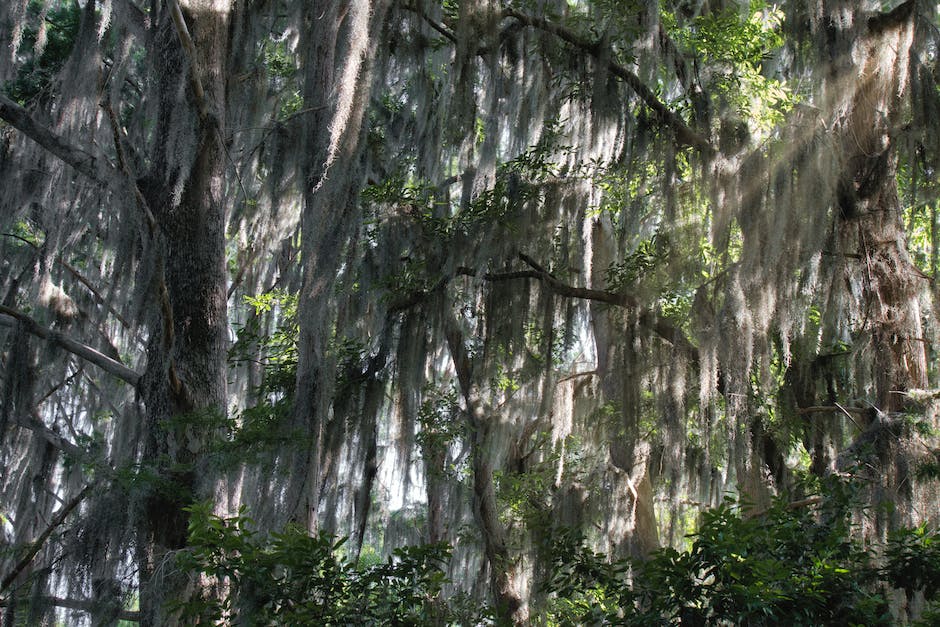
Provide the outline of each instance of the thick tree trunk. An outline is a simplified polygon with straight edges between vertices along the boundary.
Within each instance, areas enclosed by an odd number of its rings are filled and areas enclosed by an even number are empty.
[[[499,519],[499,510],[496,497],[493,459],[500,457],[493,452],[500,446],[494,439],[493,424],[498,418],[486,405],[474,380],[474,366],[465,349],[463,335],[460,331],[455,320],[446,321],[447,342],[466,409],[470,432],[470,446],[473,498],[473,511],[482,535],[484,550],[490,568],[490,588],[500,621],[517,625],[528,624],[528,608],[516,587],[514,559],[510,554],[507,542],[507,530]]]
[[[832,50],[842,54],[827,83],[834,118],[840,122],[842,171],[838,184],[838,215],[836,224],[844,252],[857,254],[860,265],[855,280],[861,282],[862,329],[870,344],[862,353],[869,359],[875,407],[852,447],[842,455],[842,464],[856,464],[870,472],[874,527],[867,525],[866,532],[882,538],[891,528],[919,522],[909,469],[916,464],[911,435],[896,415],[910,407],[907,391],[928,387],[926,353],[921,322],[919,296],[927,286],[909,257],[898,195],[895,146],[909,70],[916,2],[905,2],[892,12],[865,18],[853,3],[838,2],[829,7],[834,13],[854,9],[852,25],[841,30],[832,25]]]
[[[852,27],[840,31],[833,25],[832,51],[843,55],[837,61],[827,87],[834,102],[834,115],[842,112],[842,171],[838,186],[839,215],[837,225],[846,251],[860,254],[864,299],[862,316],[871,340],[877,406],[884,412],[896,412],[905,406],[905,391],[926,386],[926,354],[920,317],[919,294],[924,286],[923,279],[908,255],[897,186],[894,141],[898,131],[902,103],[901,98],[907,82],[910,51],[913,40],[913,2],[908,2],[889,14],[865,19],[857,10]],[[847,9],[844,2],[836,2],[832,10],[832,23],[837,24],[835,12]]]
[[[147,410],[140,461],[159,479],[146,486],[138,516],[141,624],[148,625],[169,624],[168,603],[186,600],[188,582],[177,573],[172,553],[186,546],[188,515],[183,509],[194,500],[213,496],[214,482],[201,457],[211,433],[211,418],[226,412],[226,379],[227,309],[224,230],[226,210],[223,185],[224,161],[222,124],[225,110],[225,60],[227,53],[228,3],[191,0],[182,4],[184,23],[175,23],[164,13],[157,37],[158,47],[165,57],[159,81],[161,101],[152,168],[142,185],[143,197],[155,220],[151,233],[155,265],[147,371],[142,380],[142,392]],[[195,132],[192,159],[168,151],[181,150],[178,133]],[[177,86],[188,77],[187,107],[176,100]],[[196,88],[197,78],[206,88]],[[174,188],[182,191],[174,198]]]

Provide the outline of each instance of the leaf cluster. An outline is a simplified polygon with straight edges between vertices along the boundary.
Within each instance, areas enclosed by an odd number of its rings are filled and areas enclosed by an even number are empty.
[[[19,49],[23,60],[14,79],[4,83],[3,89],[11,99],[24,106],[39,96],[50,84],[52,80],[66,62],[71,52],[78,32],[81,8],[78,3],[69,2],[59,3],[47,11],[43,10],[43,3],[32,0],[27,7],[27,24],[24,29]]]
[[[680,625],[888,625],[893,622],[884,592],[885,584],[912,592],[921,590],[929,600],[940,587],[940,548],[937,531],[921,527],[895,533],[884,548],[885,565],[876,561],[877,550],[866,550],[851,532],[852,488],[846,482],[832,481],[810,497],[793,502],[781,497],[765,512],[756,512],[729,497],[724,504],[703,514],[698,531],[690,536],[689,549],[662,548],[645,561],[609,562],[606,556],[587,549],[579,532],[560,532],[555,542],[553,576],[545,587],[556,596],[551,605],[552,617],[561,624]]]
[[[397,549],[387,561],[360,568],[341,556],[345,540],[324,532],[311,536],[298,527],[289,527],[279,532],[259,533],[244,510],[234,517],[226,518],[213,514],[209,502],[190,506],[189,547],[178,558],[178,566],[199,583],[201,594],[177,607],[182,623],[220,622],[259,625],[418,625],[446,621],[446,608],[437,599],[446,580],[443,569],[450,557],[450,547],[442,544]]]

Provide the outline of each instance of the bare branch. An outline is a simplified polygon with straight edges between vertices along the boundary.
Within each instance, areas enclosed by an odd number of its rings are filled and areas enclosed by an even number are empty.
[[[607,64],[607,71],[624,81],[657,116],[661,122],[673,129],[681,145],[693,147],[708,157],[716,154],[716,150],[707,139],[687,125],[683,120],[654,94],[637,75],[625,67],[611,60]],[[540,17],[532,16],[508,7],[503,14],[516,20],[525,25],[550,33],[599,60],[602,58],[602,50],[599,44],[585,38],[571,30]]]
[[[486,273],[481,276],[485,281],[492,282],[525,279],[541,280],[553,293],[563,297],[594,301],[617,307],[639,309],[640,304],[638,299],[630,294],[572,286],[561,281],[525,253],[519,253],[519,258],[533,269],[529,270],[513,271],[497,273]],[[638,320],[640,324],[651,330],[685,355],[693,362],[697,362],[698,350],[689,340],[684,332],[678,327],[647,310],[640,314]],[[452,277],[444,277],[436,284],[428,289],[415,291],[391,303],[388,309],[388,313],[397,313],[414,307],[445,287]],[[477,272],[471,268],[461,266],[455,269],[455,275],[470,276],[477,276]]]
[[[0,119],[5,121],[77,171],[94,181],[105,185],[110,182],[109,169],[104,167],[95,156],[70,144],[51,130],[35,121],[26,109],[0,93]]]
[[[25,418],[15,418],[14,424],[22,428],[28,429],[43,439],[53,447],[77,460],[84,462],[93,461],[87,451],[54,431],[45,425],[34,410],[32,416]]]
[[[421,18],[433,29],[449,40],[453,43],[457,43],[457,37],[449,30],[444,26],[438,23],[429,16],[419,7],[407,4],[403,4],[401,8],[416,14]]]
[[[169,9],[179,38],[190,65],[190,76],[201,120],[205,120],[208,115],[208,110],[204,88],[198,74],[198,67],[196,63],[197,56],[195,47],[184,19],[178,0],[168,0]]]
[[[55,260],[66,270],[93,295],[95,302],[106,307],[111,314],[118,320],[125,329],[131,329],[131,323],[121,314],[114,307],[88,279],[73,266],[67,262],[59,255]],[[40,248],[37,244],[27,239],[11,233],[2,233],[2,235],[8,237],[16,239],[28,245],[38,251]]]
[[[639,305],[638,300],[633,296],[628,294],[571,286],[560,281],[531,258],[523,253],[519,253],[520,259],[535,270],[541,280],[548,284],[552,291],[561,296],[590,300],[607,303],[616,306],[634,308]]]
[[[92,485],[88,484],[62,508],[36,540],[30,543],[26,553],[0,583],[0,593],[6,591],[29,564],[55,530],[61,525],[72,511],[81,503],[91,490]]]
[[[15,309],[0,305],[0,325],[10,326],[14,324],[13,320],[19,321],[27,332],[40,338],[48,340],[69,352],[99,367],[103,370],[136,387],[141,377],[139,373],[120,362],[105,355],[93,348],[66,336],[57,331],[45,327],[26,314]]]
[[[827,413],[831,413],[840,412],[845,413],[852,412],[857,414],[866,415],[871,411],[867,408],[845,406],[837,405],[811,406],[796,409],[798,414]]]

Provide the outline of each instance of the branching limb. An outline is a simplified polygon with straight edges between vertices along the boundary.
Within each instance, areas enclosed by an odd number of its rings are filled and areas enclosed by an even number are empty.
[[[24,329],[32,335],[51,342],[71,353],[99,367],[103,370],[136,387],[141,377],[139,373],[120,362],[101,353],[95,349],[40,324],[34,319],[22,312],[15,309],[0,305],[0,325],[12,326],[15,320],[22,324]]]
[[[84,462],[94,461],[86,450],[52,430],[43,423],[35,411],[32,416],[25,418],[16,418],[13,423],[22,428],[27,429],[43,439],[53,447],[76,460]]]
[[[64,260],[61,255],[56,258],[56,262],[64,268],[93,295],[95,302],[106,307],[111,314],[118,320],[125,329],[131,329],[131,323],[121,314],[114,307],[89,280],[78,270],[73,266]],[[27,239],[11,233],[2,233],[3,236],[13,238],[27,244],[35,250],[39,251],[39,246],[33,242]]]
[[[519,252],[519,258],[529,266],[531,270],[510,271],[498,273],[486,273],[481,276],[485,281],[494,282],[525,279],[539,280],[558,296],[604,303],[612,306],[638,310],[640,305],[639,300],[631,294],[573,286],[561,281],[528,255]],[[644,311],[639,316],[639,322],[675,347],[694,363],[698,358],[698,351],[681,329],[649,311]],[[388,309],[389,313],[398,313],[409,309],[423,302],[433,294],[444,288],[452,277],[444,277],[436,284],[428,289],[415,291],[391,303]],[[460,266],[455,271],[456,276],[477,276],[477,272],[471,268]]]
[[[201,121],[206,120],[209,112],[204,89],[198,73],[198,67],[196,63],[197,56],[195,46],[193,42],[180,7],[178,0],[168,0],[168,4],[175,28],[190,65],[190,77]]]
[[[404,4],[400,8],[414,13],[422,19],[433,29],[453,43],[457,43],[457,36],[444,26],[438,23],[429,16],[420,7]]]
[[[537,272],[540,279],[546,283],[556,294],[567,297],[604,302],[616,306],[634,308],[639,305],[638,300],[631,295],[600,290],[570,286],[560,281],[525,253],[519,253],[519,258]]]
[[[673,129],[681,145],[692,147],[707,156],[713,156],[717,152],[708,140],[690,127],[672,110],[655,95],[637,75],[622,65],[610,60],[607,64],[607,71],[624,81],[655,114],[663,124]],[[554,35],[596,59],[602,59],[603,53],[600,44],[585,38],[571,30],[540,17],[529,15],[508,7],[503,11],[504,16],[512,18],[525,25],[542,30]]]
[[[66,519],[69,515],[84,499],[90,492],[93,485],[87,485],[59,511],[39,537],[30,544],[26,553],[0,583],[0,593],[7,590],[20,574],[24,571],[52,534]]]
[[[106,186],[112,180],[110,169],[102,164],[97,157],[81,149],[70,144],[51,130],[35,121],[26,109],[0,93],[0,119],[5,121],[77,171],[94,181]]]

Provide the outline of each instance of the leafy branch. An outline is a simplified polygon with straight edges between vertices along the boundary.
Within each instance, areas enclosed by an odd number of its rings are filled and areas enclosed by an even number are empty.
[[[660,100],[650,88],[633,72],[612,60],[607,60],[607,71],[627,84],[654,113],[661,122],[673,130],[681,145],[693,147],[708,158],[718,153],[709,140],[686,124],[681,117]],[[508,7],[503,12],[504,16],[512,18],[527,26],[539,29],[554,35],[597,60],[602,62],[609,56],[599,42],[592,41],[565,27],[551,22],[545,18],[529,15]]]

